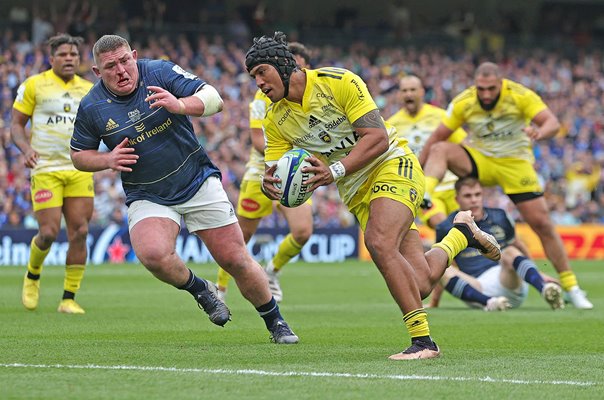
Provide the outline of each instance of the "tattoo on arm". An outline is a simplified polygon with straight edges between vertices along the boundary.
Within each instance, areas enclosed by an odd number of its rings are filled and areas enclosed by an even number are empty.
[[[352,123],[353,128],[386,128],[378,110],[377,109],[369,112],[365,114],[361,117]]]

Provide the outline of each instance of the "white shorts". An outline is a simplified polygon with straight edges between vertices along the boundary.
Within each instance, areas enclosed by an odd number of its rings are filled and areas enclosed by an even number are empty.
[[[480,275],[477,279],[481,286],[483,294],[490,297],[494,297],[505,296],[509,301],[513,309],[520,306],[528,296],[528,284],[524,281],[517,290],[511,290],[502,286],[500,281],[501,267],[502,266],[498,265],[489,269]]]
[[[190,233],[200,230],[216,228],[229,225],[238,222],[234,209],[225,192],[219,179],[215,176],[210,176],[202,185],[197,193],[189,200],[182,204],[169,206],[157,204],[146,200],[141,200],[131,203],[128,209],[128,216],[129,230],[130,232],[135,224],[146,218],[153,217],[159,217],[168,218],[180,225],[183,219]]]

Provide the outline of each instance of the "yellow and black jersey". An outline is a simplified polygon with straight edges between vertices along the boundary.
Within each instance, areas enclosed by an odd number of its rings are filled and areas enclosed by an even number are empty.
[[[546,109],[546,105],[536,93],[520,84],[503,78],[500,96],[495,107],[491,110],[484,110],[479,103],[475,86],[470,87],[457,96],[448,106],[443,122],[448,128],[454,130],[465,124],[469,133],[468,144],[487,156],[501,158],[519,158],[533,163],[534,159],[531,141],[526,134],[522,131],[538,113]]]
[[[266,114],[268,107],[271,103],[270,99],[260,90],[258,89],[255,94],[253,101],[249,105],[249,123],[250,129],[262,129],[262,122]],[[242,180],[249,180],[262,181],[261,177],[264,173],[264,156],[252,146],[250,152],[249,160],[246,166],[246,171]]]
[[[432,133],[438,126],[445,115],[445,110],[430,104],[423,104],[421,108],[415,116],[410,115],[404,107],[386,121],[396,128],[399,136],[407,139],[409,147],[418,157],[426,142]],[[448,170],[440,184],[435,188],[435,192],[453,189],[458,177]],[[453,143],[460,143],[466,138],[467,134],[462,128],[457,128],[447,140]]]
[[[94,84],[76,75],[69,82],[65,82],[50,69],[27,79],[19,86],[13,108],[22,113],[31,117],[31,146],[38,153],[39,157],[37,164],[32,171],[32,175],[37,173],[67,170],[75,170],[70,157],[70,140],[73,133],[75,119],[80,102]]]
[[[284,99],[271,105],[263,122],[267,144],[265,151],[265,158],[267,163],[275,162],[287,151],[294,147],[306,149],[330,164],[339,161],[349,153],[359,140],[359,136],[352,127],[352,123],[369,112],[378,109],[365,84],[357,75],[345,69],[329,67],[312,70],[305,70],[307,81],[301,105]],[[344,177],[337,182],[338,190],[345,204],[354,196],[358,189],[367,179],[376,166],[385,161],[410,153],[405,140],[399,140],[396,130],[390,125],[386,124],[390,142],[389,150],[369,163],[360,170]]]

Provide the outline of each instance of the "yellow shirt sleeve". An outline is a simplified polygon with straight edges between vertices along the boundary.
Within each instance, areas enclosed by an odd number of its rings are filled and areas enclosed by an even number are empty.
[[[524,114],[529,121],[533,119],[538,113],[548,108],[547,106],[543,101],[540,96],[531,90],[526,87],[526,91],[520,96],[515,96],[516,103],[519,108]]]
[[[28,116],[32,116],[36,105],[35,102],[35,82],[37,75],[28,79],[22,83],[18,89],[17,94],[13,106],[16,110]]]
[[[449,105],[446,110],[445,114],[441,122],[450,130],[455,131],[463,125],[464,121],[460,104],[460,103],[453,100]]]
[[[339,104],[341,104],[345,112],[347,117],[351,124],[364,115],[369,112],[378,109],[367,88],[366,84],[359,77],[348,70],[340,82],[334,89],[334,94]]]
[[[458,144],[462,142],[467,136],[467,135],[466,131],[462,128],[457,128],[451,135],[448,140],[450,142]]]

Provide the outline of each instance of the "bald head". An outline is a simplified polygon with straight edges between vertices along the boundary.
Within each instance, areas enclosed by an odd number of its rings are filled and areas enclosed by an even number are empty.
[[[494,76],[497,78],[501,78],[501,74],[498,65],[492,62],[484,62],[478,66],[475,72],[475,78],[479,77],[480,76]]]
[[[495,63],[490,62],[486,62],[479,65],[475,73],[475,82],[476,92],[480,105],[484,110],[489,111],[495,108],[500,97],[502,84],[502,77],[499,68]]]
[[[409,75],[402,78],[399,83],[403,104],[408,113],[413,116],[417,114],[421,108],[423,104],[425,93],[421,80],[416,75]]]

